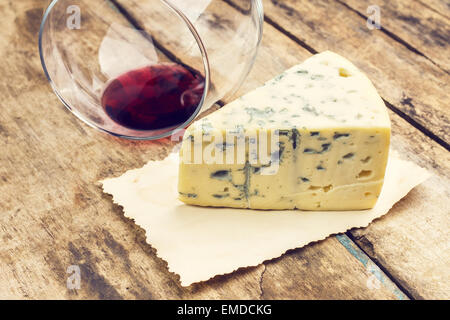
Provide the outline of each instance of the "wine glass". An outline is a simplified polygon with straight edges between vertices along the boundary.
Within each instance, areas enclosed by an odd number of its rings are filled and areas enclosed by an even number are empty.
[[[45,12],[39,34],[39,48],[43,69],[55,93],[66,107],[85,123],[112,135],[132,139],[157,139],[169,136],[178,129],[185,128],[202,112],[217,102],[232,95],[244,81],[253,65],[262,36],[263,10],[261,0],[56,0],[52,0]]]

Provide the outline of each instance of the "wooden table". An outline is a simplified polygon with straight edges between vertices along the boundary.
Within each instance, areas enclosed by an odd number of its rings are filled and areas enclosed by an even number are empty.
[[[164,158],[173,146],[168,140],[152,142],[134,142],[115,138],[89,128],[67,111],[52,92],[42,71],[37,46],[38,29],[46,1],[42,0],[0,1],[0,51],[3,62],[0,66],[0,255],[0,298],[137,299],[211,298],[250,299],[450,299],[450,218],[450,153],[450,107],[449,71],[450,11],[447,0],[375,0],[381,9],[381,30],[369,30],[366,25],[368,7],[373,0],[265,0],[265,26],[263,43],[254,68],[239,94],[244,93],[317,52],[330,49],[350,59],[371,78],[389,108],[393,129],[392,145],[403,157],[431,170],[433,177],[415,189],[386,215],[366,228],[353,230],[288,253],[257,267],[249,268],[185,288],[180,286],[178,276],[169,272],[164,261],[156,257],[154,249],[146,243],[143,230],[124,217],[120,207],[112,203],[110,196],[103,194],[96,181],[121,174],[129,169],[140,167],[150,160]],[[81,290],[69,290],[66,285],[69,265],[79,265],[81,272]],[[141,0],[121,0],[125,8]],[[239,10],[231,1],[227,0],[232,10]],[[137,22],[142,18],[135,12]]]

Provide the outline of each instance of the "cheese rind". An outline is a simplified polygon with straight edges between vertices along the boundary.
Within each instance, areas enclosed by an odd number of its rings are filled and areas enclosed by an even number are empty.
[[[334,53],[328,51],[317,55],[294,67],[260,87],[191,125],[185,133],[181,151],[182,158],[198,143],[191,138],[195,136],[225,137],[228,132],[235,131],[246,137],[245,160],[228,164],[188,163],[184,161],[180,162],[179,185],[179,197],[181,201],[192,205],[234,207],[260,209],[348,210],[372,209],[382,188],[388,155],[390,138],[390,122],[386,108],[369,79],[347,60]],[[252,162],[249,143],[262,143],[257,139],[249,139],[248,135],[258,137],[259,132],[267,132],[271,136],[279,133],[279,167],[274,175],[261,174],[264,165]],[[236,144],[220,141],[216,146],[215,155],[222,149],[234,148],[234,154],[238,153]],[[206,149],[211,142],[200,141],[202,151]]]

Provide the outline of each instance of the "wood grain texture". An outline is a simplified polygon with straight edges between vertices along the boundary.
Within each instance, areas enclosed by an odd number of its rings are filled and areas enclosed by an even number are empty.
[[[301,273],[309,273],[309,278],[305,278],[297,283],[299,290],[293,291],[289,288],[283,291],[280,287],[277,294],[273,293],[265,298],[276,298],[291,297],[307,299],[331,297],[330,293],[323,291],[321,278],[333,279],[331,286],[336,286],[335,296],[348,299],[352,296],[344,290],[350,284],[357,287],[358,294],[355,298],[377,293],[376,295],[381,298],[383,295],[367,289],[367,282],[371,274],[365,272],[361,279],[355,278],[354,270],[364,269],[362,265],[357,263],[354,257],[335,241],[326,240],[325,243],[329,243],[330,247],[326,251],[325,258],[320,261],[314,256],[304,256],[304,259],[310,260],[312,264],[297,266]],[[286,37],[280,35],[278,31],[266,24],[263,42],[253,70],[244,84],[235,96],[239,96],[258,86],[282,72],[289,67],[298,63],[309,57],[310,53],[303,49]],[[144,12],[150,10],[149,3],[135,0],[128,1],[118,0],[118,3],[124,6],[128,2],[127,10],[142,27],[146,28],[146,16]],[[210,21],[218,20],[220,16],[227,16],[228,14],[225,10],[229,9],[229,15],[239,15],[232,7],[220,7],[221,12],[211,12],[211,17],[206,17]],[[348,280],[346,276],[332,277],[333,269],[350,267],[357,269],[346,270],[352,274],[352,280]],[[280,282],[280,278],[272,278],[264,277],[264,284],[275,286]],[[307,292],[300,289],[304,286],[309,287],[309,282],[315,282],[319,284]],[[395,294],[383,286],[385,297],[396,298]],[[328,267],[321,269],[314,267],[314,272],[309,268],[316,264],[324,263]],[[286,54],[280,56],[277,51],[282,47]],[[218,40],[223,26],[217,28],[217,34]],[[286,273],[282,276],[287,279],[289,278],[289,271],[285,269]],[[331,253],[335,251],[343,252],[337,255]],[[304,255],[302,248],[299,254]],[[342,256],[342,258],[337,259],[336,256]],[[224,102],[230,102],[226,98]],[[211,23],[212,29],[215,24]],[[342,293],[339,288],[344,289]],[[271,61],[270,65],[266,61]]]
[[[450,279],[448,268],[450,261],[450,245],[448,233],[450,225],[450,213],[448,200],[441,202],[444,198],[450,199],[449,182],[435,176],[423,184],[413,190],[409,196],[396,204],[389,216],[380,219],[371,224],[369,228],[357,230],[351,232],[357,242],[369,256],[383,266],[392,277],[416,299],[450,299],[449,285]]]
[[[0,22],[0,54],[7,59],[0,67],[3,76],[0,80],[0,93],[2,109],[0,116],[0,212],[0,237],[2,244],[0,251],[0,298],[28,298],[111,299],[134,298],[141,299],[188,298],[257,299],[264,296],[261,291],[261,280],[266,288],[272,284],[285,281],[283,277],[275,279],[261,278],[265,267],[248,268],[226,276],[219,276],[207,282],[183,288],[179,284],[177,276],[168,272],[166,263],[157,257],[151,247],[146,243],[144,231],[123,217],[121,208],[113,204],[110,197],[104,194],[95,182],[106,177],[118,176],[128,169],[140,167],[151,159],[163,159],[173,147],[168,140],[153,142],[132,142],[111,137],[87,127],[61,106],[42,73],[35,43],[44,1],[26,0],[0,4],[3,18]],[[323,298],[331,296],[323,288],[323,279],[327,279],[326,287],[334,288],[333,296],[343,298],[396,298],[385,286],[377,290],[367,290],[368,273],[363,273],[359,264],[337,241],[330,239],[320,243],[327,248],[323,253],[324,259],[318,259],[316,250],[296,252],[310,262],[309,266],[298,267],[310,277],[306,280],[317,284],[314,289],[289,292],[289,297],[304,298]],[[81,290],[66,289],[67,269],[71,265],[79,265],[81,270]],[[275,291],[279,298],[288,297],[287,289]],[[340,270],[341,276],[333,278],[333,269]],[[302,287],[303,283],[298,281],[297,286]],[[318,272],[317,264],[322,266]],[[278,32],[271,30],[274,36]]]
[[[450,18],[450,3],[446,0],[415,0],[413,1],[418,2],[436,12],[444,17]]]
[[[266,299],[297,299],[301,297],[307,297],[311,299],[365,299],[369,295],[373,295],[373,299],[396,299],[401,298],[406,299],[403,294],[391,290],[389,296],[385,297],[377,292],[384,291],[389,280],[383,277],[383,284],[376,279],[372,271],[361,263],[354,264],[355,257],[349,256],[346,248],[340,244],[336,238],[332,237],[327,240],[308,246],[301,250],[293,250],[279,258],[265,263],[265,268],[261,282],[262,297]],[[352,282],[366,282],[365,287],[355,291]],[[354,278],[351,282],[347,281],[345,273],[350,271]],[[320,279],[316,278],[312,273],[320,273]]]
[[[0,116],[0,237],[2,244],[0,251],[0,298],[70,298],[118,299],[127,298],[149,299],[176,298],[272,299],[276,298],[393,299],[397,296],[384,285],[372,290],[367,286],[372,274],[334,238],[316,243],[255,268],[244,269],[230,275],[216,277],[210,281],[185,288],[180,287],[177,276],[168,272],[166,263],[157,257],[145,240],[144,231],[124,217],[121,209],[94,182],[107,177],[117,176],[129,169],[140,167],[149,159],[163,159],[172,147],[171,141],[134,142],[117,139],[97,132],[83,124],[62,107],[51,91],[42,73],[35,43],[44,1],[25,0],[0,4],[4,19],[0,20],[0,54],[8,59],[0,68],[3,76],[0,82],[0,99],[3,112]],[[436,180],[422,186],[425,195],[412,193],[385,218],[374,222],[381,225],[372,233],[352,233],[363,248],[399,278],[399,282],[417,297],[441,297],[448,285],[446,269],[439,268],[446,258],[443,246],[436,246],[438,239],[448,239],[445,215],[449,197],[441,189],[448,184],[448,152],[391,112],[393,123],[394,147],[406,156],[436,173]],[[266,24],[265,37],[256,65],[240,93],[248,91],[289,67],[304,60],[310,53],[272,27]],[[419,203],[426,211],[435,210],[433,226],[442,225],[437,230],[430,230],[420,222],[401,234],[403,225],[412,223],[417,206],[409,203]],[[66,289],[67,267],[75,263],[81,267],[82,287],[76,291]],[[421,246],[396,261],[406,246],[400,246],[407,232],[411,232],[408,245],[422,241]],[[437,231],[432,241],[424,236],[417,237],[416,232],[426,235],[428,231]],[[431,193],[439,205],[422,198]],[[390,215],[398,216],[396,223],[390,224]],[[437,288],[433,283],[436,279],[444,279]],[[433,251],[423,258],[423,248]],[[433,264],[427,272],[424,263]],[[441,263],[434,260],[437,255],[441,256]],[[371,227],[355,232],[367,232]],[[377,249],[369,252],[370,245]]]
[[[450,225],[449,213],[450,199],[448,190],[450,183],[450,154],[443,148],[411,126],[391,111],[393,136],[392,147],[401,153],[403,157],[425,167],[435,174],[433,178],[421,185],[409,195],[386,216],[372,223],[369,227],[351,232],[357,242],[375,261],[379,261],[382,266],[415,298],[441,299],[448,298],[450,285],[448,269],[446,266],[450,263],[449,236],[448,232]],[[373,79],[372,73],[367,73],[369,78]],[[403,239],[410,239],[405,243]],[[288,48],[287,44],[282,48]],[[395,215],[396,219],[390,218]],[[287,56],[283,54],[282,59]],[[281,17],[277,18],[282,21]]]
[[[336,0],[315,0],[311,1],[303,0],[264,0],[266,16],[270,21],[316,51],[332,50],[346,57],[352,61],[363,71],[368,74],[383,98],[396,108],[446,142],[450,142],[450,110],[448,106],[450,99],[450,92],[449,88],[450,78],[449,74],[424,57],[413,52],[402,44],[394,40],[380,30],[368,30],[365,19]]]
[[[259,298],[260,268],[244,270],[236,277],[220,277],[205,284],[181,289],[177,276],[168,272],[166,264],[154,254],[150,246],[146,244],[143,232],[130,221],[124,219],[121,209],[113,204],[95,183],[100,179],[121,174],[124,170],[140,167],[150,159],[163,159],[172,147],[167,140],[140,143],[117,139],[90,129],[65,110],[52,92],[42,72],[35,43],[44,1],[22,1],[0,4],[5,17],[1,21],[0,54],[7,59],[0,69],[4,76],[0,79],[1,95],[3,112],[0,116],[1,139],[0,144],[0,212],[1,265],[0,270],[0,298],[89,298],[110,299],[133,298],[147,299],[170,298]],[[71,265],[80,265],[82,282],[81,290],[71,291],[66,288],[67,268]]]
[[[380,8],[381,24],[382,29],[394,40],[402,43],[413,51],[423,55],[435,64],[448,73],[450,72],[450,55],[448,54],[450,47],[450,20],[444,17],[420,2],[412,1],[395,1],[381,0],[376,3]],[[338,0],[365,17],[368,18],[367,8],[375,3],[369,0]]]

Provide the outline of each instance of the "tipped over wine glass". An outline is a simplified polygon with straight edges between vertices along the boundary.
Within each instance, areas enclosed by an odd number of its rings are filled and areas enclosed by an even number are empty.
[[[202,112],[220,100],[230,96],[240,87],[253,65],[262,36],[263,12],[261,0],[72,0],[52,0],[45,12],[39,35],[39,47],[43,69],[55,93],[66,107],[85,123],[110,134],[124,138],[150,140],[169,136],[178,129],[185,128]]]

